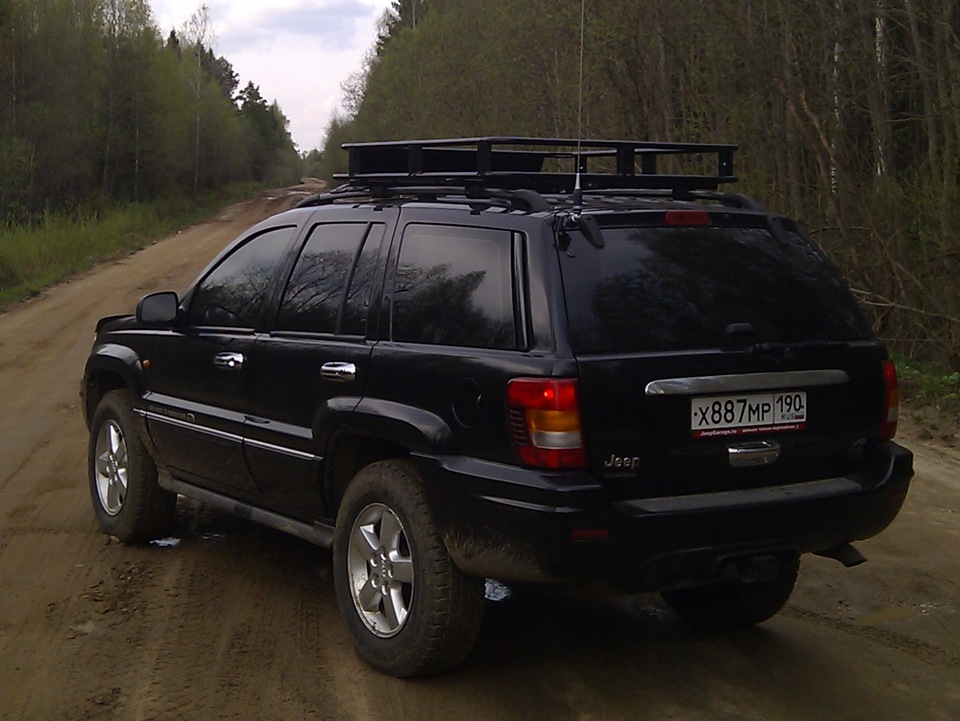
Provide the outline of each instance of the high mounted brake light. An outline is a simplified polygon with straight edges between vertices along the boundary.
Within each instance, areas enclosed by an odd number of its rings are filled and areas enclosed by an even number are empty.
[[[884,389],[884,399],[881,423],[879,435],[881,439],[889,440],[894,438],[896,434],[898,421],[899,397],[898,384],[895,365],[892,361],[886,359],[883,363]]]
[[[711,225],[711,219],[707,210],[668,210],[665,214],[665,225],[673,227],[701,227]]]
[[[586,468],[587,460],[580,419],[577,381],[572,379],[520,378],[509,381],[507,391],[511,430],[516,447],[522,462],[529,466],[552,469]]]

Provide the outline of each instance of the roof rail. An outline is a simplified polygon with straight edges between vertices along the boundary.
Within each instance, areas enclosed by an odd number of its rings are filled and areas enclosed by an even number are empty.
[[[505,201],[503,204],[516,209],[534,212],[545,212],[553,209],[551,203],[539,193],[533,190],[523,189],[476,187],[466,187],[462,184],[449,186],[434,184],[392,186],[384,184],[367,188],[345,185],[328,192],[309,196],[299,202],[295,207],[312,207],[346,201],[356,201],[375,199],[414,197],[423,200],[439,201],[446,196],[460,195],[472,200],[494,202],[498,200]]]
[[[579,141],[569,139],[500,136],[451,139],[413,140],[343,144],[349,155],[349,173],[333,176],[348,183],[351,188],[362,188],[442,185],[449,186],[534,190],[541,193],[568,193],[573,191],[578,165],[583,190],[622,189],[717,190],[720,184],[736,182],[732,161],[737,145],[586,139]],[[659,173],[658,165],[661,158],[678,158],[677,164],[697,162],[702,169],[710,156],[715,156],[716,174]]]

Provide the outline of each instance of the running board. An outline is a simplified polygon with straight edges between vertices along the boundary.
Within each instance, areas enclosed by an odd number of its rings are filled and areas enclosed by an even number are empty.
[[[165,490],[198,500],[221,510],[292,535],[317,545],[328,548],[333,547],[334,527],[317,522],[311,524],[295,520],[277,513],[244,503],[210,490],[175,479],[168,472],[160,471],[158,475],[158,484]]]

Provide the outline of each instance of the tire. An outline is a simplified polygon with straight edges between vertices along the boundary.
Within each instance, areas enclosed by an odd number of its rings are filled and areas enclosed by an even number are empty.
[[[793,557],[779,565],[777,580],[770,582],[752,582],[736,581],[701,587],[666,591],[661,594],[664,600],[676,614],[692,625],[711,630],[724,630],[749,627],[763,622],[774,616],[783,608],[790,596],[797,580],[799,569],[799,557]]]
[[[113,390],[103,396],[93,416],[88,447],[88,480],[95,515],[103,532],[116,537],[124,543],[141,543],[163,536],[171,527],[176,505],[176,495],[162,489],[157,483],[157,470],[140,437],[134,420],[129,394],[124,390]]]
[[[377,670],[396,677],[422,676],[449,670],[463,661],[474,646],[481,625],[484,603],[484,579],[464,575],[453,563],[443,543],[424,494],[422,480],[412,465],[404,460],[388,460],[367,465],[352,480],[339,507],[334,538],[334,576],[337,599],[359,657]]]

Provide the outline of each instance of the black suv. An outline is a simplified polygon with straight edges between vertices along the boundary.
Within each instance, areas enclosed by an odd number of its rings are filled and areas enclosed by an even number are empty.
[[[895,369],[840,276],[792,220],[768,213],[750,197],[718,190],[733,177],[734,146],[512,138],[350,144],[347,183],[255,226],[224,250],[181,297],[169,291],[143,297],[134,316],[102,319],[81,385],[89,442],[89,484],[96,516],[105,533],[137,543],[165,534],[179,493],[333,549],[336,596],[361,658],[389,674],[405,676],[448,670],[468,654],[480,630],[486,577],[511,582],[567,582],[632,591],[657,591],[681,617],[713,629],[757,624],[780,611],[795,584],[801,553],[812,552],[852,565],[864,560],[850,542],[878,534],[898,515],[913,472],[911,453],[894,443],[898,403]]]

